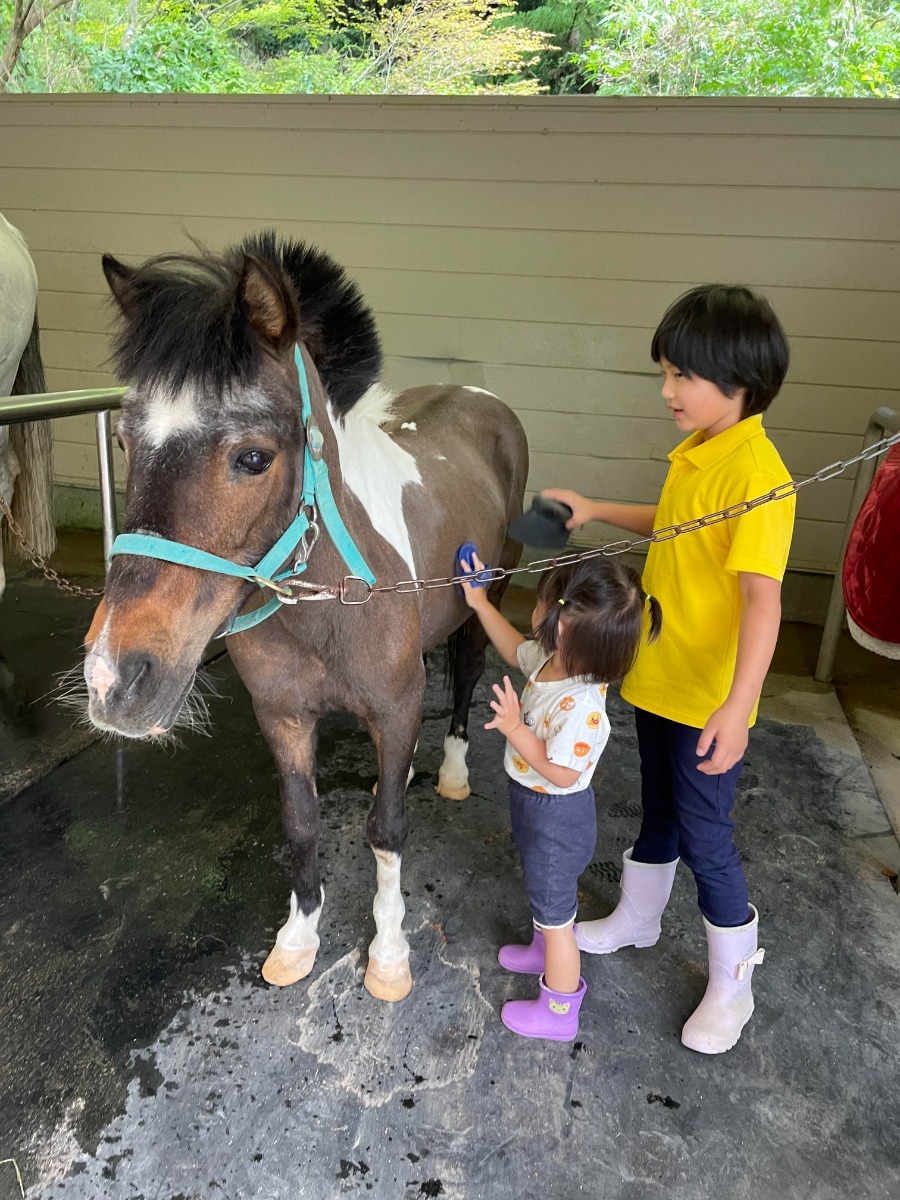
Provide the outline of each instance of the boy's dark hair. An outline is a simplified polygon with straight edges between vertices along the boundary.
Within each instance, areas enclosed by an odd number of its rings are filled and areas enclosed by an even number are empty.
[[[554,653],[559,643],[559,621],[565,619],[565,634],[561,647],[561,658],[567,674],[606,683],[621,679],[634,664],[642,639],[645,596],[639,573],[618,559],[594,558],[561,566],[540,577],[536,599],[548,607],[534,634],[545,652]],[[658,600],[650,598],[650,641],[657,640],[662,624],[662,614]]]
[[[744,286],[713,284],[692,289],[675,301],[665,313],[653,337],[650,354],[656,363],[664,358],[688,377],[695,375],[712,382],[727,396],[732,397],[740,388],[745,390],[741,419],[765,411],[780,389],[789,365],[789,347],[783,328],[768,302]]]

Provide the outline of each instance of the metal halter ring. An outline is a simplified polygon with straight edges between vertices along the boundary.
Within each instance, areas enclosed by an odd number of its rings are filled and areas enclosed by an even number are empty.
[[[349,606],[361,606],[367,603],[371,599],[373,588],[363,577],[349,575],[351,576],[345,576],[341,583],[339,597],[342,605]],[[363,598],[359,599],[352,599],[348,597],[348,584],[360,584],[364,590]]]
[[[275,592],[279,599],[286,597],[290,597],[291,593],[283,584],[275,581],[264,576],[256,575],[252,575],[249,580],[256,583],[261,587],[269,588]]]

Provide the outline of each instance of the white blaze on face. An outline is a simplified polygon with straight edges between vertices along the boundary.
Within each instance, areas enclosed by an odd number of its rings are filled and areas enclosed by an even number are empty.
[[[166,387],[159,387],[144,398],[142,415],[139,427],[139,435],[147,440],[154,449],[158,449],[170,438],[177,435],[198,430],[201,424],[198,408],[198,398],[193,388],[185,387],[176,393]]]
[[[374,849],[377,866],[377,892],[373,907],[377,933],[370,946],[370,958],[382,965],[396,964],[409,958],[409,945],[402,928],[405,909],[400,887],[401,856],[397,853]]]
[[[324,901],[324,887],[321,887],[319,906],[307,917],[299,907],[296,893],[292,891],[290,902],[290,914],[286,922],[279,930],[276,937],[276,945],[286,952],[309,951],[315,953],[320,945],[317,929]]]
[[[408,485],[421,485],[421,477],[415,458],[394,442],[380,426],[391,417],[392,394],[380,384],[374,384],[342,420],[336,419],[329,405],[328,414],[337,439],[341,470],[345,484],[360,500],[375,528],[397,551],[415,577],[416,569],[409,533],[403,513],[403,492]]]

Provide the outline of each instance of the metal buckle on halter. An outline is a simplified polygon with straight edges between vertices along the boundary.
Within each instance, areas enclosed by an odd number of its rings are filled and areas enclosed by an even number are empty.
[[[307,420],[306,427],[307,445],[311,458],[315,461],[319,461],[323,458],[324,444],[324,436],[311,414]]]
[[[278,600],[284,605],[295,605],[301,601],[311,601],[332,600],[338,597],[337,590],[333,587],[312,583],[304,582],[298,579],[288,578],[284,582],[287,586],[286,595],[278,594]],[[287,589],[298,589],[296,594]]]
[[[341,603],[346,606],[360,606],[366,604],[372,596],[373,588],[363,577],[349,575],[341,581],[339,596]],[[364,590],[363,594],[361,598],[351,598],[348,592],[348,584],[359,584]]]
[[[320,527],[318,523],[318,513],[316,505],[313,503],[304,507],[308,510],[308,527],[301,537],[294,562],[293,571],[299,574],[306,566],[309,556],[317,541],[320,533]]]

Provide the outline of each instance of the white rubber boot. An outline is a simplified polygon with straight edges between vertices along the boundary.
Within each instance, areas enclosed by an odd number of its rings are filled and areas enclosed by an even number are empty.
[[[660,918],[669,900],[679,859],[663,864],[644,864],[632,860],[632,847],[624,852],[620,899],[615,911],[605,918],[575,925],[576,940],[580,951],[591,954],[608,954],[627,946],[650,947],[658,941],[661,930]]]
[[[754,1009],[751,985],[753,966],[763,961],[764,950],[757,947],[758,912],[751,904],[753,919],[745,925],[736,927],[715,927],[704,918],[708,944],[709,982],[701,1003],[685,1024],[680,1038],[685,1046],[704,1054],[718,1054],[730,1050],[737,1042]]]

